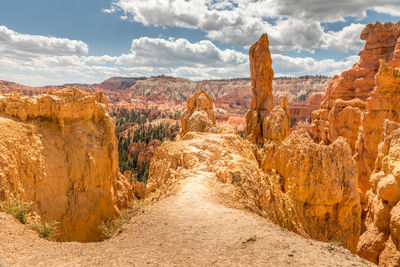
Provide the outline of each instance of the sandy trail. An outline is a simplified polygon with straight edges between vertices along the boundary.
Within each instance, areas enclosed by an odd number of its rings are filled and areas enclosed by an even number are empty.
[[[112,239],[97,243],[61,243],[51,242],[38,238],[36,234],[19,224],[8,215],[0,212],[0,266],[166,266],[364,266],[370,264],[342,248],[329,244],[307,239],[287,231],[256,215],[246,211],[226,207],[218,203],[212,195],[213,187],[208,186],[206,173],[185,180],[177,193],[148,207],[145,212],[133,217],[131,221],[123,226],[122,232]]]

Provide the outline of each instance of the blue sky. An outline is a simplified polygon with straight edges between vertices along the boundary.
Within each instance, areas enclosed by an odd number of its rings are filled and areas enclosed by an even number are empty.
[[[70,0],[2,0],[0,11],[0,79],[13,81],[29,85],[61,84],[72,82],[90,83],[99,82],[112,76],[149,76],[163,74],[188,78],[193,80],[241,77],[249,76],[247,50],[265,31],[269,36],[275,76],[294,76],[310,74],[335,75],[347,69],[358,60],[357,54],[364,44],[359,38],[362,29],[367,23],[384,22],[396,22],[400,20],[400,4],[398,0],[378,1],[359,1],[267,0],[261,1],[245,0]]]

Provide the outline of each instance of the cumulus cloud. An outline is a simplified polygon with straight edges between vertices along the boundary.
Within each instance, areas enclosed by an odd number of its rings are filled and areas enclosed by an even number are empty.
[[[3,38],[0,42],[0,79],[10,80],[16,77],[18,81],[33,85],[54,84],[56,80],[58,84],[73,82],[98,82],[111,76],[144,76],[164,74],[176,75],[194,79],[201,78],[221,78],[243,76],[248,76],[248,56],[235,50],[218,48],[210,40],[204,40],[192,43],[185,39],[166,39],[142,37],[132,41],[131,48],[128,53],[117,56],[84,56],[87,51],[87,44],[82,51],[73,45],[82,43],[78,41],[74,41],[63,47],[59,43],[68,43],[69,39],[62,39],[40,36],[23,35],[7,29],[14,36],[20,37],[13,40]],[[24,39],[24,45],[18,43],[18,39]],[[30,41],[30,47],[25,49],[25,43]],[[48,45],[43,45],[43,40],[49,40]],[[59,49],[62,51],[54,51],[50,48]],[[54,42],[57,45],[51,46]]]
[[[316,75],[325,75],[332,76],[337,75],[346,70],[350,68],[355,63],[359,60],[359,56],[352,56],[348,57],[344,60],[336,61],[332,59],[316,60],[310,57],[293,57],[277,54],[272,54],[273,66],[276,76],[300,76],[309,74]]]
[[[60,84],[74,82],[88,83],[99,82],[113,76],[147,76],[165,74],[194,80],[245,77],[249,77],[249,63],[247,54],[229,49],[220,49],[208,40],[204,40],[192,43],[185,39],[165,39],[144,37],[132,40],[131,48],[127,53],[116,56],[105,55],[101,56],[86,56],[88,46],[79,41],[49,37],[25,35],[0,27],[12,36],[18,37],[11,41],[4,41],[11,39],[2,38],[0,42],[0,79],[13,80],[30,85]],[[312,58],[296,58],[273,54],[273,66],[277,75],[336,74],[348,68],[354,63],[354,58],[343,61],[326,60],[318,61]],[[30,41],[31,47],[25,49],[24,45]],[[61,52],[53,51],[61,47]],[[44,41],[48,41],[47,45],[43,45]],[[17,44],[13,48],[10,44]],[[59,44],[70,44],[64,46]]]
[[[400,16],[400,7],[399,3],[395,3],[398,5],[388,5],[375,7],[374,10],[381,13],[388,14],[392,16]]]
[[[361,18],[366,16],[366,9],[372,9],[384,13],[394,15],[400,15],[400,6],[397,0],[376,1],[372,0],[358,0],[354,1],[342,0],[335,1],[325,0],[320,1],[298,0],[215,0],[211,1],[205,0],[160,0],[156,1],[138,0],[114,0],[111,8],[105,12],[111,12],[124,11],[124,16],[146,25],[182,27],[186,28],[203,30],[211,40],[215,40],[225,43],[230,43],[248,48],[262,33],[267,32],[271,40],[271,51],[284,52],[294,50],[333,49],[341,52],[356,51],[360,46],[360,41],[356,41],[355,46],[352,46],[353,42],[346,44],[342,38],[350,36],[359,39],[360,28],[361,24],[335,32],[328,32],[321,26],[321,22],[329,22],[344,21],[345,17],[351,16]]]
[[[203,40],[196,43],[191,43],[185,39],[167,39],[142,37],[143,38],[135,39],[132,42],[130,53],[115,57],[108,56],[92,57],[86,57],[85,60],[90,63],[103,64],[112,63],[110,64],[144,66],[148,65],[156,67],[196,66],[221,67],[228,65],[239,65],[247,62],[247,55],[237,51],[229,49],[222,50],[217,47],[209,40]]]
[[[335,32],[330,31],[323,34],[322,43],[321,48],[329,49],[333,49],[340,52],[346,52],[350,50],[357,51],[361,50],[364,46],[364,42],[359,38],[362,31],[365,25],[357,23],[357,24],[352,23],[348,26],[344,27],[341,31]]]
[[[315,20],[316,21],[327,22],[344,21],[344,18],[349,16],[361,18],[366,17],[366,10],[371,9],[380,9],[382,13],[391,14],[386,11],[386,7],[395,6],[399,7],[399,0],[382,0],[378,1],[374,0],[355,0],[351,1],[345,0],[334,0],[336,1],[326,0],[313,1],[307,0],[280,0],[278,6],[277,11],[279,15],[284,16]]]
[[[4,53],[14,54],[15,56],[28,54],[37,55],[52,55],[56,56],[71,55],[80,55],[88,53],[88,45],[81,41],[73,40],[62,38],[50,37],[18,33],[4,26],[0,26],[0,51]]]

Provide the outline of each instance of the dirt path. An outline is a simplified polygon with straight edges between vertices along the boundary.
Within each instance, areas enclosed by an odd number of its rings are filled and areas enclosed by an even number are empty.
[[[54,243],[39,238],[32,232],[27,230],[8,215],[0,212],[0,266],[60,266],[250,266],[364,266],[370,264],[345,250],[330,244],[309,240],[287,231],[254,214],[241,210],[228,208],[218,203],[212,196],[211,188],[207,184],[207,173],[184,180],[180,190],[175,194],[147,208],[145,212],[132,218],[123,228],[121,233],[112,239],[97,243]]]

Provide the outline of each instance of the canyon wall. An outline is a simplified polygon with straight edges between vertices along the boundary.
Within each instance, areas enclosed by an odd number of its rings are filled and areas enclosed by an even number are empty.
[[[379,142],[383,119],[391,117],[390,113],[394,112],[393,105],[384,103],[377,103],[384,98],[377,99],[376,95],[379,91],[373,92],[376,82],[375,76],[380,68],[380,60],[387,62],[397,62],[399,55],[400,22],[395,24],[391,23],[382,24],[378,22],[374,25],[370,24],[365,27],[361,34],[361,39],[366,41],[364,50],[359,53],[360,59],[350,70],[344,72],[339,76],[335,76],[328,86],[325,98],[321,104],[320,109],[312,113],[313,125],[311,131],[317,141],[327,144],[331,143],[340,136],[344,137],[351,147],[357,163],[359,172],[359,185],[363,195],[362,203],[366,204],[365,192],[370,188],[369,177],[374,167],[374,163],[377,153],[377,146]],[[381,80],[386,78],[381,75]],[[395,96],[386,95],[390,98]]]
[[[400,119],[399,110],[400,99],[398,93],[400,89],[400,62],[394,59],[387,64],[382,61],[378,72],[375,77],[376,85],[367,102],[367,110],[364,115],[363,126],[360,130],[356,157],[361,161],[361,168],[367,168],[368,173],[372,173],[369,179],[371,189],[366,193],[367,199],[367,208],[368,212],[365,220],[366,230],[360,238],[359,254],[373,262],[392,266],[400,264],[400,258],[398,224],[398,203],[400,199],[400,179],[398,171],[400,164],[398,150]],[[375,162],[371,161],[376,158]]]
[[[343,137],[350,144],[359,175],[359,189],[361,193],[361,203],[363,207],[362,232],[358,246],[358,253],[372,262],[385,266],[398,266],[400,262],[396,228],[397,212],[396,208],[399,192],[397,182],[396,169],[398,164],[397,157],[397,128],[400,121],[399,108],[400,100],[399,96],[400,84],[400,23],[378,23],[366,26],[361,34],[361,39],[366,41],[364,50],[359,53],[361,59],[349,70],[334,78],[329,85],[325,98],[321,105],[319,110],[313,112],[313,126],[311,130],[317,141],[328,144],[339,138]]]
[[[382,266],[396,266],[400,265],[400,253],[399,246],[400,234],[399,230],[400,222],[400,174],[399,170],[400,162],[400,156],[399,152],[400,144],[400,124],[392,121],[386,120],[384,123],[381,143],[379,144],[378,155],[375,168],[370,179],[372,187],[367,193],[368,197],[368,211],[365,222],[367,230],[361,235],[358,247],[358,252],[360,256],[367,258],[371,262],[378,263]]]
[[[107,112],[107,100],[102,93],[89,94],[75,88],[69,88],[30,98],[17,94],[0,95],[0,200],[18,198],[33,202],[33,210],[40,215],[43,221],[59,221],[59,241],[98,241],[102,239],[102,234],[99,228],[101,221],[118,215],[120,209],[125,208],[133,198],[129,183],[125,177],[119,174],[117,144],[114,125]]]

